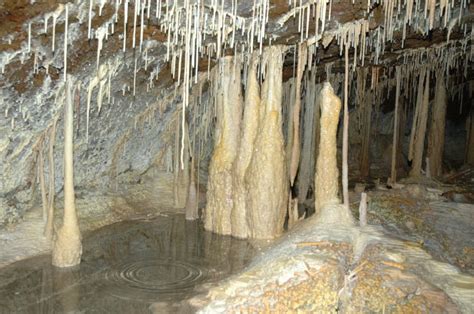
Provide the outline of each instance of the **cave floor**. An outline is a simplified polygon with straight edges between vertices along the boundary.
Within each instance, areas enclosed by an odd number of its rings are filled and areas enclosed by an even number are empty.
[[[199,308],[206,313],[251,312],[319,311],[352,313],[357,312],[405,313],[410,312],[451,312],[474,313],[474,205],[469,204],[472,178],[466,182],[442,183],[430,180],[422,182],[403,181],[393,189],[375,185],[368,190],[368,227],[344,226],[318,223],[314,216],[301,221],[282,237],[274,241],[241,241],[204,232],[199,223],[186,222],[176,209],[169,213],[174,204],[169,182],[135,184],[107,195],[77,190],[78,213],[85,240],[83,262],[79,268],[63,271],[50,267],[49,243],[42,237],[42,218],[39,210],[31,211],[18,225],[0,231],[0,312],[74,311],[99,312],[191,312]],[[352,215],[357,218],[360,192],[350,194]]]

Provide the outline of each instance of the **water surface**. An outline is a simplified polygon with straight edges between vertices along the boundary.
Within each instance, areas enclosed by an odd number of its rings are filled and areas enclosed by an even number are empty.
[[[160,312],[175,311],[179,302],[200,293],[206,293],[203,284],[213,283],[243,269],[249,262],[256,251],[248,242],[214,234],[204,231],[200,222],[187,222],[182,214],[170,214],[147,220],[136,220],[117,223],[92,232],[83,241],[84,251],[81,264],[73,269],[59,269],[51,266],[51,256],[47,255],[35,257],[14,263],[0,270],[0,313],[59,313],[70,312],[93,313],[133,313],[150,312],[150,304],[159,304]]]

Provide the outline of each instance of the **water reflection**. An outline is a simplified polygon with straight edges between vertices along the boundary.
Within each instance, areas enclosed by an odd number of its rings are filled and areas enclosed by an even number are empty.
[[[12,264],[0,270],[0,313],[26,312],[41,313],[59,312],[64,313],[84,312],[91,313],[130,313],[149,312],[150,304],[160,305],[162,309],[177,309],[171,305],[198,293],[197,288],[203,283],[215,282],[230,274],[241,270],[249,261],[255,252],[250,244],[244,241],[205,232],[199,223],[185,221],[184,215],[174,215],[148,220],[122,222],[98,230],[88,236],[84,241],[84,253],[82,263],[77,268],[64,270],[51,267],[51,256],[40,256]]]

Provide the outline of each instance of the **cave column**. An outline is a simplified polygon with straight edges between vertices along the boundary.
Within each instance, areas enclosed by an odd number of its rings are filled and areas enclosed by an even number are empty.
[[[412,154],[410,154],[412,162],[412,167],[410,171],[410,177],[419,177],[421,173],[426,132],[428,115],[429,103],[430,71],[426,69],[426,77],[423,71],[419,78],[420,82],[418,88],[418,94],[417,109],[418,113],[413,120],[414,126],[412,129],[412,135],[411,147]],[[423,77],[424,79],[424,91],[423,88]]]
[[[263,59],[262,66],[266,66],[266,70],[261,94],[260,121],[246,181],[248,188],[247,217],[249,228],[249,235],[254,238],[273,238],[283,233],[283,226],[287,210],[288,200],[289,182],[287,172],[284,141],[282,129],[282,88],[283,46],[273,46],[265,49]]]
[[[234,202],[231,215],[232,227],[232,235],[241,238],[245,238],[249,236],[249,232],[247,218],[247,198],[248,190],[245,181],[249,165],[251,160],[258,128],[260,104],[260,97],[259,84],[257,78],[257,69],[259,58],[255,52],[251,59],[248,71],[247,80],[247,89],[245,97],[243,121],[242,122],[242,133],[238,153],[234,167]]]
[[[428,142],[428,154],[430,170],[431,175],[435,177],[442,175],[442,160],[444,149],[445,129],[446,107],[446,93],[445,78],[441,70],[436,76],[436,85],[434,103],[431,114],[431,121]]]
[[[208,187],[207,196],[207,204],[204,214],[204,229],[221,234],[228,235],[232,234],[231,221],[231,213],[233,206],[233,165],[237,154],[240,135],[240,127],[242,108],[241,81],[241,64],[240,59],[229,56],[220,59],[214,73],[214,99],[217,112],[217,124],[215,134],[215,142],[213,154],[210,162],[209,169]]]

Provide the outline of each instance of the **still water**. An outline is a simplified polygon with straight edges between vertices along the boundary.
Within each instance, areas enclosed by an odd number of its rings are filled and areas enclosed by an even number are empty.
[[[81,265],[73,269],[60,269],[51,267],[51,255],[40,256],[17,262],[0,270],[0,313],[149,313],[151,309],[161,312],[174,312],[182,309],[180,302],[195,295],[205,293],[205,287],[243,269],[255,254],[255,250],[249,242],[206,232],[200,223],[186,221],[183,214],[168,214],[151,219],[120,222],[95,231],[83,239],[83,255]]]

